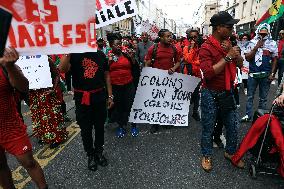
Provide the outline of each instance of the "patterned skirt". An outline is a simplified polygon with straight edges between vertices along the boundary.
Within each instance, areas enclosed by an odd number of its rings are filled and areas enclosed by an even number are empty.
[[[52,143],[59,143],[67,139],[68,133],[64,125],[64,120],[62,112],[60,99],[58,99],[58,94],[57,96],[56,91],[52,93],[48,93],[49,89],[40,89],[36,90],[30,90],[29,95],[30,106],[32,122],[33,126],[33,130],[35,137],[36,137],[44,142],[49,144]]]

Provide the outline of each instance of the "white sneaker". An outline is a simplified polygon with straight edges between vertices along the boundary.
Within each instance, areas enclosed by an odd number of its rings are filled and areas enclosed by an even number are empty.
[[[276,81],[274,80],[270,83],[273,85],[277,84],[276,83]]]
[[[247,115],[245,115],[242,119],[241,117],[241,122],[249,122],[250,120],[249,116]]]
[[[245,87],[244,92],[244,94],[247,95],[247,89]]]

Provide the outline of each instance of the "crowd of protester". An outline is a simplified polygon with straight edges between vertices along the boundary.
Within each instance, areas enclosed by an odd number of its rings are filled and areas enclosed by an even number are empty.
[[[240,121],[247,122],[252,120],[253,108],[253,102],[257,85],[259,89],[259,109],[267,109],[267,99],[271,82],[275,79],[275,75],[278,69],[278,86],[283,88],[281,81],[284,69],[284,30],[279,31],[279,41],[274,41],[270,33],[271,27],[267,24],[260,24],[254,34],[249,33],[237,34],[233,31],[233,27],[238,21],[224,11],[214,15],[210,20],[213,30],[212,35],[203,36],[198,29],[191,28],[187,30],[185,37],[177,37],[167,29],[161,29],[158,34],[158,38],[152,39],[145,31],[139,36],[124,37],[117,33],[109,33],[106,39],[97,39],[98,52],[76,53],[50,56],[49,61],[53,84],[53,88],[33,90],[28,90],[28,82],[15,64],[19,54],[13,49],[6,49],[4,57],[0,59],[1,69],[0,76],[1,108],[0,117],[1,121],[0,150],[0,184],[5,188],[12,188],[13,184],[10,170],[7,164],[5,151],[14,155],[28,172],[39,188],[47,188],[42,170],[38,164],[33,158],[31,145],[17,104],[24,99],[30,107],[34,133],[40,143],[50,144],[50,148],[55,148],[64,142],[68,136],[64,123],[71,121],[67,116],[66,105],[63,98],[63,92],[66,91],[65,84],[66,82],[68,95],[74,95],[76,120],[81,130],[81,136],[87,157],[88,168],[93,171],[97,171],[97,166],[108,166],[108,161],[103,154],[104,148],[104,129],[105,123],[117,123],[116,137],[123,138],[127,132],[128,119],[142,69],[146,67],[151,67],[166,70],[169,74],[180,73],[197,77],[201,79],[192,95],[191,102],[193,111],[191,117],[202,125],[201,146],[202,159],[201,164],[203,169],[208,172],[212,169],[213,143],[220,148],[225,148],[224,158],[230,160],[237,149],[238,143],[238,132]],[[238,113],[240,106],[238,94],[243,91],[247,96],[246,113],[240,120]],[[134,137],[139,136],[139,129],[135,123],[131,123],[130,133]],[[158,133],[160,125],[152,125],[150,133]],[[283,107],[283,93],[274,102]],[[226,129],[226,145],[222,144],[223,125]],[[245,164],[243,160],[239,160],[235,165],[240,168],[244,168]],[[20,98],[24,95],[28,94],[28,98]],[[95,140],[92,134],[93,128],[95,132]]]

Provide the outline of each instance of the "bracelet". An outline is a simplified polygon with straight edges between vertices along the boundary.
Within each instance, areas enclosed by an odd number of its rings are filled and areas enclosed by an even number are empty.
[[[110,95],[110,96],[107,97],[111,99],[113,100],[114,99],[114,95]]]
[[[223,59],[227,62],[231,62],[232,60],[232,58],[228,56],[227,56]]]

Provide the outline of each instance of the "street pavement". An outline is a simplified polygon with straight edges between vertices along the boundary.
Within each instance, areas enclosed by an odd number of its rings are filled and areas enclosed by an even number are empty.
[[[74,121],[66,124],[70,133],[69,138],[66,142],[57,149],[51,150],[46,146],[37,144],[36,140],[31,136],[34,147],[34,155],[43,168],[50,189],[101,189],[116,188],[120,189],[153,188],[186,188],[190,189],[209,188],[216,188],[259,189],[263,188],[268,189],[277,189],[284,188],[284,180],[277,176],[261,175],[255,180],[250,177],[248,169],[250,160],[249,156],[245,157],[247,165],[244,170],[238,169],[232,166],[223,156],[225,150],[216,148],[214,150],[213,163],[213,170],[209,173],[204,172],[201,167],[200,143],[201,129],[200,123],[190,119],[189,127],[180,128],[176,127],[168,129],[162,128],[158,134],[150,134],[149,130],[150,126],[146,124],[137,125],[141,132],[137,138],[132,137],[128,128],[127,136],[121,139],[115,138],[115,124],[106,125],[105,132],[105,154],[109,161],[109,166],[105,167],[99,167],[98,171],[92,172],[87,169],[87,160],[82,145],[79,128]],[[8,162],[13,172],[13,175],[17,188],[25,188],[29,189],[36,188],[24,170],[23,170],[12,156],[8,156]],[[69,116],[75,121],[74,107],[74,103],[71,96],[65,95]],[[27,107],[23,104],[23,110],[25,117],[25,121],[29,127],[29,134],[32,135],[31,124]],[[241,123],[240,130],[240,139],[242,139],[250,127],[250,123]],[[241,108],[240,106],[240,116],[244,116],[246,96],[240,91]],[[268,106],[269,108],[275,94],[276,86],[272,85],[270,90]],[[257,105],[256,98],[254,104]]]

